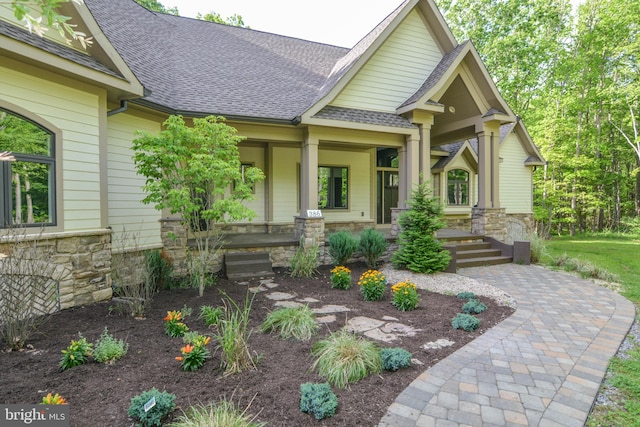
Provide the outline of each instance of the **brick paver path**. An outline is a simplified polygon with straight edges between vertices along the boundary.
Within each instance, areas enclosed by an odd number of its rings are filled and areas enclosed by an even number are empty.
[[[584,426],[611,358],[616,352],[633,323],[636,309],[628,300],[605,288],[567,274],[538,267],[508,264],[497,266],[461,269],[458,273],[493,285],[512,295],[519,306],[512,316],[423,373],[397,398],[381,421],[379,427],[424,426]]]

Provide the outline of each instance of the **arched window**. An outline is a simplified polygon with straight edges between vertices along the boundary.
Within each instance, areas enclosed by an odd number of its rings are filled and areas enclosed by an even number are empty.
[[[0,211],[0,227],[7,227],[19,225],[56,225],[55,167],[55,137],[53,132],[29,120],[22,116],[7,110],[0,109],[0,152],[9,151],[16,160],[10,161],[0,161],[0,196],[2,200]]]
[[[469,206],[469,174],[467,171],[460,169],[454,169],[447,172],[447,202],[449,206]]]

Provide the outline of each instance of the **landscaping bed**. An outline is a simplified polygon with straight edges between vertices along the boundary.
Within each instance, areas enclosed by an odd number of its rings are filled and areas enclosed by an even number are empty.
[[[165,290],[156,295],[142,321],[119,313],[110,302],[74,308],[53,315],[41,329],[42,333],[30,340],[28,350],[20,352],[1,352],[0,357],[0,403],[39,403],[48,392],[59,393],[69,401],[72,426],[131,426],[134,422],[126,416],[131,398],[153,387],[176,395],[177,409],[167,421],[177,418],[190,405],[220,401],[225,397],[270,426],[320,425],[325,426],[375,426],[400,392],[423,371],[512,314],[513,308],[498,305],[489,298],[478,297],[489,308],[477,316],[481,321],[479,329],[473,332],[452,329],[451,322],[465,302],[454,295],[443,295],[419,290],[421,301],[416,310],[403,312],[391,305],[391,293],[388,288],[383,301],[365,302],[355,281],[366,268],[362,263],[348,266],[353,270],[353,286],[347,290],[332,289],[330,283],[330,267],[322,267],[316,277],[309,279],[293,278],[281,271],[273,279],[274,288],[256,293],[250,314],[250,325],[254,330],[249,341],[250,350],[260,355],[256,370],[224,377],[220,364],[220,352],[215,352],[215,339],[211,341],[212,358],[196,371],[184,372],[175,358],[184,344],[180,338],[171,338],[165,334],[163,319],[169,310],[181,310],[185,305],[194,311],[185,321],[191,329],[203,333],[211,332],[197,316],[202,305],[222,306],[222,291],[238,302],[244,301],[249,288],[258,286],[258,281],[242,284],[220,279],[214,287],[207,288],[201,299],[193,289]],[[333,417],[317,421],[311,415],[300,412],[300,384],[326,382],[310,369],[313,363],[311,348],[313,343],[338,329],[358,315],[378,320],[390,315],[399,323],[417,328],[415,336],[401,337],[390,343],[377,342],[380,347],[401,347],[412,353],[414,359],[420,362],[395,372],[384,371],[366,378],[345,389],[331,388],[338,397],[338,409]],[[275,300],[266,297],[273,292],[287,293],[296,296],[292,300],[311,298],[319,301],[308,303],[312,309],[332,304],[348,307],[351,311],[335,313],[336,321],[321,325],[317,336],[308,342],[280,339],[277,335],[261,334],[260,325],[275,307]],[[61,353],[79,333],[93,343],[106,327],[113,336],[129,343],[128,353],[112,365],[91,362],[59,372]],[[426,350],[420,346],[442,339],[455,342],[451,347]]]

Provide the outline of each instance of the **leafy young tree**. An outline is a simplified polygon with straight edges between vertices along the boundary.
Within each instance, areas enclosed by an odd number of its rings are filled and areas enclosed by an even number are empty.
[[[179,12],[177,7],[166,8],[163,4],[156,0],[134,0],[139,4],[147,9],[151,11],[179,16]]]
[[[196,265],[199,295],[203,295],[206,267],[218,248],[210,242],[215,237],[215,224],[237,220],[254,218],[255,214],[241,202],[253,198],[253,184],[264,179],[261,169],[252,167],[242,170],[237,146],[244,138],[237,135],[236,129],[227,125],[222,117],[211,116],[200,119],[193,119],[193,126],[187,126],[182,116],[170,116],[164,123],[165,129],[155,136],[141,131],[133,142],[134,160],[138,173],[146,177],[146,182],[143,188],[147,194],[142,203],[153,204],[157,210],[165,209],[174,214],[179,214],[185,226],[191,229],[197,245],[198,256]]]
[[[220,14],[213,11],[203,15],[199,12],[196,16],[197,19],[228,25],[246,28],[251,28],[244,23],[242,16],[235,14],[224,19],[222,17]]]
[[[392,262],[395,268],[405,268],[411,271],[421,273],[430,273],[444,270],[448,265],[450,258],[449,252],[443,249],[441,243],[435,238],[435,232],[446,225],[442,218],[443,210],[438,199],[433,197],[428,182],[423,182],[412,192],[412,196],[409,202],[410,209],[401,214],[399,220],[401,230],[398,240],[398,250],[392,255]]]

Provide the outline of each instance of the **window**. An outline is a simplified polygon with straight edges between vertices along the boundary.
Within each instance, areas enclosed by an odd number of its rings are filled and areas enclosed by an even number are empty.
[[[252,163],[241,163],[240,168],[241,178],[241,182],[246,182],[245,175],[246,171],[250,168],[252,168],[256,166]],[[255,185],[251,183],[251,190],[255,195]],[[236,184],[234,181],[233,185],[233,189],[235,190]]]
[[[459,169],[455,169],[447,172],[447,183],[448,205],[459,206],[469,206],[469,172]]]
[[[55,190],[55,138],[52,132],[34,123],[19,115],[0,109],[0,152],[7,151],[11,152],[16,161],[0,161],[0,196],[2,200],[0,211],[0,226],[5,227],[16,225],[56,225],[55,210],[56,197]]]
[[[346,209],[348,206],[348,167],[328,167],[320,166],[318,169],[318,209]]]

